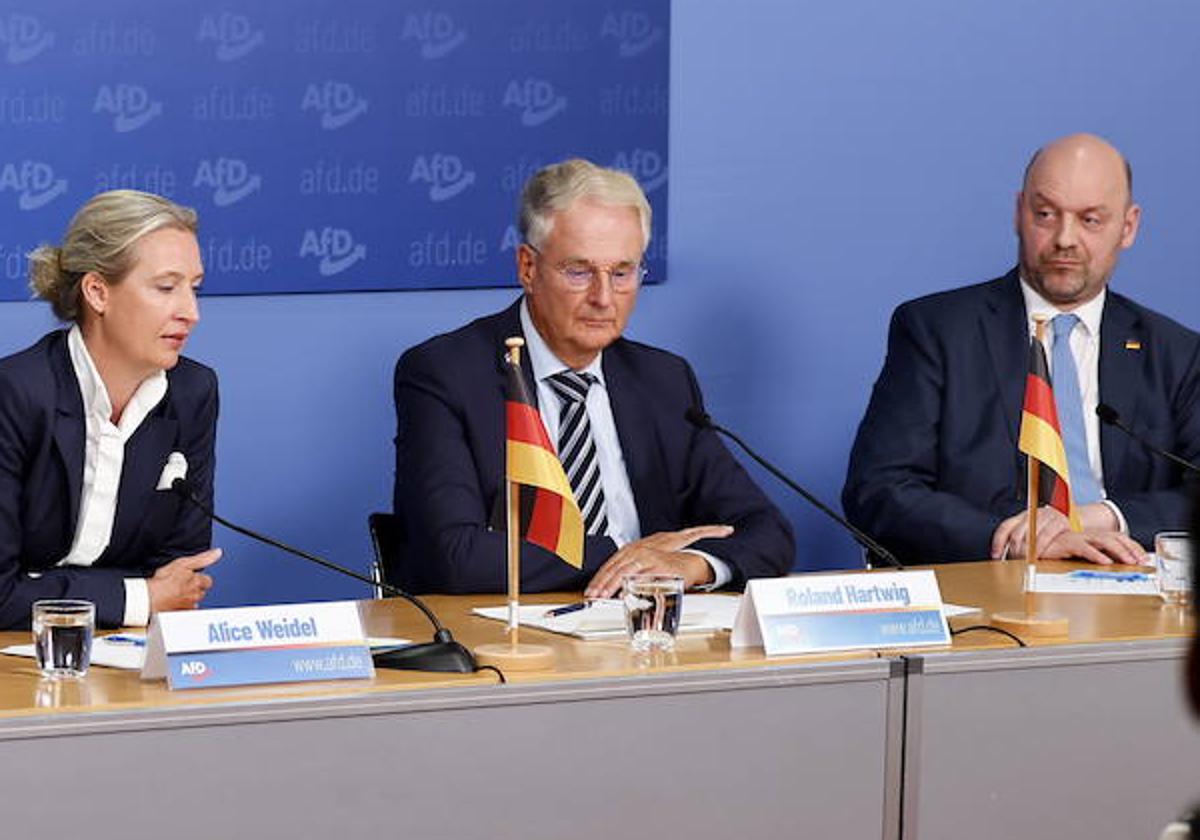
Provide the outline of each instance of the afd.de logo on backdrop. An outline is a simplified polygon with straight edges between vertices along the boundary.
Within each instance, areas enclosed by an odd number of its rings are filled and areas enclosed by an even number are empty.
[[[45,28],[37,17],[26,14],[14,13],[0,20],[0,44],[4,44],[4,60],[11,65],[23,64],[34,59],[53,46],[56,38],[55,33]]]
[[[28,160],[17,162],[9,162],[0,166],[0,193],[16,192],[19,210],[28,211],[40,209],[65,192],[67,188],[67,180],[56,176],[52,167],[46,163]]]
[[[336,130],[351,123],[367,111],[368,101],[358,95],[352,85],[346,82],[332,81],[310,83],[305,89],[301,103],[301,112],[315,111],[320,116],[320,125],[325,130]]]
[[[428,10],[420,13],[411,13],[406,16],[400,38],[402,42],[412,41],[418,44],[421,57],[426,60],[435,60],[445,57],[465,42],[468,36],[466,30],[459,26],[449,14],[439,11]]]
[[[436,153],[428,155],[420,155],[415,159],[410,172],[409,183],[429,184],[428,195],[432,202],[441,202],[451,199],[473,185],[476,180],[476,171],[466,168],[459,157],[449,154]]]
[[[668,168],[661,153],[652,149],[638,148],[631,150],[617,152],[610,165],[613,168],[627,172],[638,181],[646,193],[651,193],[664,185],[668,178]]]
[[[207,15],[202,19],[196,41],[202,44],[213,43],[216,59],[222,62],[233,62],[245,57],[264,42],[266,34],[260,29],[255,28],[249,18],[244,15],[228,12],[223,12],[216,15]]]
[[[193,187],[212,190],[213,204],[218,207],[230,206],[259,191],[262,185],[262,177],[251,170],[246,161],[236,158],[220,157],[200,160],[193,181]]]
[[[665,39],[665,27],[656,26],[648,14],[639,10],[627,10],[620,12],[607,12],[601,26],[601,38],[616,40],[618,47],[618,54],[623,58],[632,58],[642,54]]]
[[[366,258],[367,250],[366,245],[355,241],[354,236],[349,230],[327,226],[319,230],[311,229],[306,230],[302,239],[299,255],[302,259],[310,257],[319,258],[318,265],[319,274],[323,277],[330,277],[340,274]]]
[[[537,127],[547,122],[566,109],[568,102],[566,97],[557,93],[553,84],[548,80],[531,77],[512,80],[506,85],[501,107],[519,110],[522,125],[529,127]]]
[[[153,99],[145,87],[137,84],[120,83],[100,86],[93,103],[92,113],[112,115],[114,132],[126,133],[138,130],[163,113],[163,105],[161,101]]]

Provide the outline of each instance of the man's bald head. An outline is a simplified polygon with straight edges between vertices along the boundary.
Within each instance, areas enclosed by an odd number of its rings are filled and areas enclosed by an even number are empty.
[[[1071,310],[1095,297],[1105,288],[1117,264],[1119,253],[1133,244],[1140,220],[1140,209],[1132,200],[1130,167],[1124,156],[1104,139],[1088,134],[1076,134],[1054,141],[1038,150],[1028,164],[1016,208],[1016,229],[1020,242],[1019,258],[1022,277],[1037,293],[1063,311]]]
[[[1031,175],[1043,154],[1090,157],[1102,166],[1105,159],[1123,170],[1127,204],[1132,202],[1132,168],[1127,158],[1117,149],[1101,137],[1085,133],[1080,133],[1055,140],[1035,151],[1025,168],[1022,185],[1023,190],[1028,188]]]

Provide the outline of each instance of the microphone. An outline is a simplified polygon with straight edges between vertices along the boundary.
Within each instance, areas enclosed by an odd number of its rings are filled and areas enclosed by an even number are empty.
[[[1188,471],[1195,473],[1200,473],[1200,467],[1193,463],[1177,455],[1158,447],[1123,423],[1118,412],[1110,406],[1104,403],[1099,403],[1096,408],[1096,414],[1104,424],[1113,426],[1127,435],[1151,452],[1176,464]]]
[[[418,608],[434,627],[433,642],[411,645],[374,654],[373,658],[377,666],[394,669],[462,673],[472,673],[479,670],[472,654],[460,643],[454,640],[451,631],[443,626],[431,609],[415,596],[385,582],[378,581],[234,523],[222,517],[197,497],[186,478],[179,477],[172,482],[170,490],[196,507],[208,517],[233,531],[351,578],[378,587],[390,595],[401,598]]]
[[[878,558],[894,568],[901,569],[905,568],[895,556],[883,546],[830,508],[792,479],[749,447],[738,435],[714,422],[709,414],[694,404],[685,411],[685,420],[700,429],[709,429],[728,437],[756,462],[791,489],[853,536],[856,541],[870,554]]]

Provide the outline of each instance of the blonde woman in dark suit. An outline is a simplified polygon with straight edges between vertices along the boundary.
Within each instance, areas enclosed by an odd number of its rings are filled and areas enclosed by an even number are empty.
[[[145,625],[154,611],[196,608],[213,583],[206,570],[221,554],[211,547],[211,525],[206,516],[170,491],[171,481],[184,477],[199,498],[211,504],[218,395],[214,371],[180,355],[199,318],[196,293],[203,274],[194,212],[155,195],[122,189],[93,196],[73,217],[61,246],[43,245],[30,255],[31,287],[69,327],[52,332],[24,351],[0,360],[0,629],[28,626],[32,602],[48,597],[92,600],[101,626]]]

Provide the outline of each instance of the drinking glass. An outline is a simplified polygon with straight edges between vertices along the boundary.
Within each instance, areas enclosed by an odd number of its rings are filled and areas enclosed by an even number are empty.
[[[632,648],[640,652],[655,650],[672,650],[681,616],[684,587],[683,577],[658,574],[639,574],[627,576],[624,580],[623,600],[626,626]]]
[[[32,609],[32,624],[35,652],[38,668],[44,676],[54,678],[74,678],[84,676],[89,667],[95,623],[95,608],[93,603],[81,600],[43,600],[34,602]]]
[[[1155,561],[1157,572],[1157,584],[1159,595],[1165,603],[1174,606],[1185,606],[1189,603],[1192,593],[1192,549],[1190,535],[1185,532],[1161,532],[1155,535]]]

